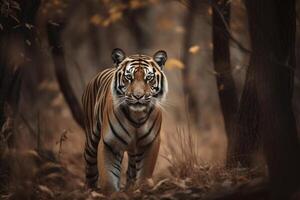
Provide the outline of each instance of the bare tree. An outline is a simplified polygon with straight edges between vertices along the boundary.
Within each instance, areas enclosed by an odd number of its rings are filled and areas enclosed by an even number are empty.
[[[190,0],[188,4],[188,11],[185,17],[184,24],[185,28],[185,32],[183,38],[183,51],[182,60],[185,66],[182,71],[183,87],[183,91],[185,96],[187,100],[187,108],[190,115],[191,120],[196,123],[200,122],[199,121],[199,117],[198,110],[199,107],[198,102],[196,95],[193,91],[192,85],[190,77],[190,57],[189,49],[192,45],[192,31],[194,27],[194,22],[196,18],[199,1],[195,0]]]
[[[25,66],[31,64],[28,60],[32,60],[33,58],[30,45],[25,45],[32,41],[35,34],[35,30],[30,28],[34,24],[37,12],[40,4],[40,0],[33,0],[25,2],[18,0],[20,1],[5,1],[1,2],[1,10],[0,23],[2,27],[0,34],[1,49],[0,50],[0,124],[0,130],[2,135],[2,139],[6,137],[9,146],[12,146],[14,142],[13,128],[14,121],[17,111],[20,93],[22,71]],[[23,58],[17,56],[23,54]]]
[[[225,128],[228,140],[228,147],[232,146],[233,138],[233,134],[236,123],[236,115],[238,107],[238,100],[236,92],[236,88],[232,74],[230,58],[229,37],[227,30],[226,32],[227,25],[229,28],[230,18],[230,1],[226,0],[214,0],[212,3],[212,28],[213,50],[213,57],[214,69],[216,72],[216,79],[219,97],[224,120]],[[230,153],[228,157],[231,157]]]
[[[138,51],[142,51],[148,49],[151,43],[151,35],[146,26],[147,22],[148,6],[142,8],[131,10],[126,10],[125,15],[128,26],[130,31],[132,35],[135,39],[137,48]]]
[[[290,199],[292,193],[299,189],[300,183],[300,162],[299,158],[300,148],[299,141],[297,135],[296,124],[291,103],[293,91],[293,81],[295,62],[295,33],[296,27],[295,4],[295,0],[282,1],[280,0],[247,0],[246,5],[248,16],[252,50],[250,64],[255,70],[255,75],[254,80],[256,84],[259,118],[258,131],[262,138],[264,152],[268,166],[271,186],[272,199]]]
[[[83,129],[84,127],[84,122],[83,113],[80,102],[78,101],[70,83],[67,72],[66,68],[66,64],[64,51],[62,39],[62,33],[64,26],[65,25],[61,23],[59,24],[49,22],[47,25],[47,28],[49,44],[51,46],[51,50],[54,63],[55,71],[55,73],[58,83],[67,103],[69,106],[74,119]]]

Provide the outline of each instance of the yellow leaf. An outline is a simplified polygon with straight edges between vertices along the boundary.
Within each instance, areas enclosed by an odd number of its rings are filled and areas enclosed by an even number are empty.
[[[201,48],[197,45],[193,45],[195,46],[191,46],[189,49],[189,52],[193,54],[196,54],[200,49]]]
[[[184,64],[179,60],[174,58],[171,58],[167,60],[166,65],[165,65],[167,69],[177,69],[175,68],[179,69],[183,69],[184,68]]]
[[[139,0],[131,0],[129,3],[129,7],[132,9],[137,9],[142,7],[143,5],[141,1]]]
[[[105,27],[109,26],[111,23],[111,21],[109,17],[108,19],[104,20],[102,24],[101,25]]]
[[[122,12],[114,12],[112,13],[111,13],[110,17],[110,21],[113,22],[115,22],[121,18],[122,18]]]
[[[91,17],[90,22],[94,25],[100,25],[102,23],[103,19],[97,14],[96,14]]]

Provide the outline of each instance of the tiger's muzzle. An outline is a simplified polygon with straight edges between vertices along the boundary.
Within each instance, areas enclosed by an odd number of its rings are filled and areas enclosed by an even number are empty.
[[[143,111],[149,106],[150,106],[151,101],[152,97],[151,95],[136,95],[133,94],[129,96],[126,96],[126,101],[129,107],[132,111]]]

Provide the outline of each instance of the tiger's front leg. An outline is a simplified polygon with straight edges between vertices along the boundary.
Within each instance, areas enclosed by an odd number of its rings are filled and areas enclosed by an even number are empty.
[[[136,165],[137,177],[136,184],[137,186],[142,188],[144,187],[148,187],[152,185],[152,177],[155,166],[157,159],[159,151],[160,143],[160,136],[158,135],[150,145],[143,149],[141,149],[139,154],[137,154],[136,159]]]
[[[100,187],[105,193],[109,193],[119,191],[120,189],[121,166],[122,161],[124,152],[122,151],[117,151],[119,152],[114,151],[114,150],[111,145],[107,143],[106,143],[102,138],[98,147],[98,167],[100,178]]]

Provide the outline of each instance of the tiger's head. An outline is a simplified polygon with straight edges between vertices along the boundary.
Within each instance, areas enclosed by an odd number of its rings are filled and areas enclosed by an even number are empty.
[[[167,53],[161,50],[156,52],[153,57],[148,56],[139,54],[126,57],[125,53],[119,48],[113,50],[112,54],[112,58],[116,68],[112,83],[112,91],[114,104],[117,106],[124,106],[135,112],[144,111],[162,102],[165,98],[166,94],[168,90],[168,85],[166,77],[163,72],[163,68],[165,63],[167,59]]]

